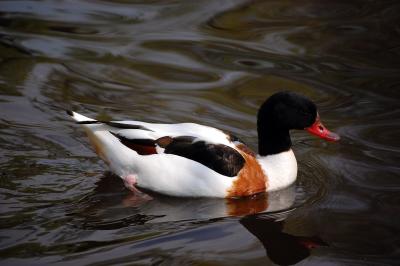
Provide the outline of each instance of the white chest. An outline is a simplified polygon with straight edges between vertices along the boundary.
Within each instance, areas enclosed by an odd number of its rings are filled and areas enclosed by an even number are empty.
[[[292,150],[291,149],[288,151],[279,153],[279,154],[264,156],[258,156],[257,159],[268,178],[267,191],[274,191],[282,189],[289,186],[295,182],[297,175],[297,163],[296,159]]]

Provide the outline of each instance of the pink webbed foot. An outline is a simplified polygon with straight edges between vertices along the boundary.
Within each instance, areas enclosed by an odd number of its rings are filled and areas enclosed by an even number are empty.
[[[134,192],[137,192],[138,191],[135,186],[137,183],[137,179],[136,175],[128,175],[123,178],[125,186],[129,189]]]
[[[129,175],[124,178],[123,179],[126,187],[134,193],[125,199],[124,198],[123,204],[127,206],[134,206],[141,205],[139,204],[147,201],[152,200],[152,197],[142,192],[135,187],[137,183],[137,177],[134,175]]]

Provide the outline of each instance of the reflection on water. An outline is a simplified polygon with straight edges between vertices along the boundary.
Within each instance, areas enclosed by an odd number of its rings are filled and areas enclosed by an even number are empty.
[[[320,238],[315,236],[311,237],[297,236],[283,232],[284,222],[281,217],[277,216],[281,219],[276,220],[276,217],[270,217],[263,215],[259,215],[255,216],[247,216],[241,219],[240,222],[246,229],[260,240],[264,247],[269,258],[275,263],[279,265],[292,265],[297,263],[311,255],[310,250],[322,246],[328,246]]]
[[[126,189],[119,177],[107,172],[95,185],[93,192],[79,201],[76,206],[74,204],[74,213],[90,220],[84,223],[89,224],[91,219],[95,216],[97,225],[102,224],[106,229],[109,224],[113,228],[115,221],[119,222],[123,220],[124,225],[128,219],[130,224],[136,224],[135,218],[140,217],[141,219],[138,223],[142,223],[142,219],[152,223],[178,221],[215,219],[230,216],[242,216],[264,212],[278,212],[296,208],[294,201],[295,199],[295,192],[294,187],[290,187],[284,190],[268,193],[262,193],[251,197],[236,199],[200,198],[187,198],[183,200],[179,198],[166,196],[149,192],[144,193],[134,193]]]
[[[399,151],[400,96],[399,91],[400,4],[395,1],[227,1],[114,1],[108,0],[80,1],[0,1],[0,258],[3,265],[84,264],[106,265],[131,263],[139,265],[160,264],[265,265],[298,263],[302,264],[391,265],[400,264],[397,214],[400,210]],[[284,89],[296,91],[313,98],[325,123],[343,138],[339,144],[327,144],[301,132],[293,132],[294,149],[300,166],[296,187],[277,193],[239,200],[193,199],[175,199],[158,195],[134,194],[126,190],[119,179],[106,172],[107,167],[91,150],[83,132],[69,121],[63,110],[72,108],[91,116],[103,119],[134,119],[158,122],[196,122],[231,131],[255,149],[257,145],[255,115],[261,102],[273,93]]]

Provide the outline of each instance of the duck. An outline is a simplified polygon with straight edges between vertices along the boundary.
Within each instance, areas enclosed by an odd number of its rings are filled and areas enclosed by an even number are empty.
[[[327,141],[339,141],[339,135],[328,130],[322,123],[315,103],[303,95],[289,91],[282,91],[273,94],[264,101],[257,114],[258,153],[256,153],[237,137],[230,133],[213,127],[192,123],[163,124],[138,121],[103,121],[90,118],[68,109],[67,114],[83,127],[95,151],[108,166],[112,172],[122,178],[126,187],[133,191],[149,191],[176,197],[198,197],[237,198],[250,196],[260,193],[281,190],[294,184],[297,177],[297,162],[292,147],[289,130],[304,130]]]

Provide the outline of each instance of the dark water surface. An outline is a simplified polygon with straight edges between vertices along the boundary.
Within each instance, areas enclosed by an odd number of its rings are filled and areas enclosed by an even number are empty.
[[[284,264],[317,265],[400,265],[400,260],[400,22],[400,2],[396,1],[162,1],[86,0],[54,1],[32,1],[0,1],[0,265],[265,265]],[[298,182],[295,187],[276,195],[236,201],[213,199],[176,199],[159,196],[139,197],[128,191],[118,177],[107,172],[107,167],[92,151],[82,129],[72,123],[62,110],[68,107],[101,119],[133,119],[162,122],[198,122],[231,131],[253,147],[257,147],[255,116],[258,107],[267,96],[284,89],[296,91],[311,97],[317,104],[325,124],[343,137],[339,144],[326,143],[303,132],[293,132],[292,137],[299,166]],[[260,211],[265,214],[252,216],[243,215]]]

